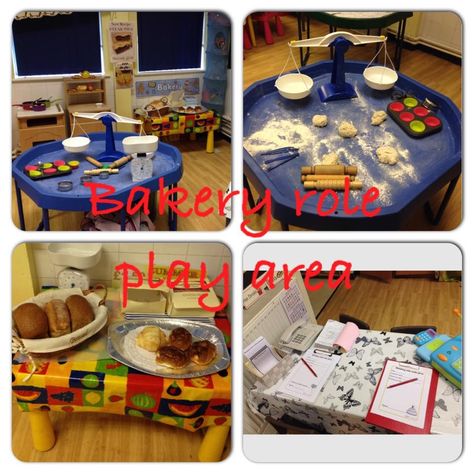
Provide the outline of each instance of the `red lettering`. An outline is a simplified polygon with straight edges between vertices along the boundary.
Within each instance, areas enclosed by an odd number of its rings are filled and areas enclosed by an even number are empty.
[[[214,208],[211,206],[204,211],[201,211],[199,207],[202,204],[206,203],[212,196],[212,191],[210,187],[206,186],[199,190],[195,197],[194,210],[195,214],[200,217],[206,217],[214,211]]]
[[[317,193],[318,192],[313,190],[306,193],[302,196],[301,197],[300,191],[296,188],[295,193],[296,217],[297,216],[301,216],[302,214],[302,208],[305,202],[311,197],[316,195]]]
[[[137,212],[143,207],[143,211],[146,215],[150,215],[149,205],[150,189],[138,186],[132,187],[128,200],[126,210],[129,215],[133,215]],[[144,194],[138,201],[135,205],[133,205],[135,198],[135,194],[141,192]]]
[[[304,283],[307,290],[310,291],[317,291],[324,286],[324,282],[320,281],[312,286],[311,281],[310,283],[311,278],[314,278],[319,275],[322,269],[322,264],[318,261],[313,261],[307,269],[305,273]]]
[[[264,236],[270,229],[271,221],[271,191],[266,188],[264,196],[253,208],[248,208],[248,191],[245,187],[243,190],[243,194],[242,211],[245,217],[247,217],[256,213],[261,209],[265,209],[265,223],[264,227],[261,231],[253,232],[246,226],[250,223],[250,219],[244,219],[240,226],[242,232],[247,236],[256,238]]]
[[[176,287],[182,283],[184,288],[188,289],[190,287],[189,282],[189,276],[190,266],[189,262],[184,261],[180,260],[175,260],[170,264],[169,268],[166,283],[167,286],[172,289]],[[176,279],[173,280],[174,273],[177,273]],[[182,270],[177,270],[177,267],[182,267]]]
[[[94,216],[103,215],[118,211],[122,209],[124,205],[122,202],[114,199],[104,199],[110,196],[115,192],[115,187],[110,185],[102,184],[91,182],[85,182],[84,186],[91,189],[91,196],[90,200],[91,204],[91,211]],[[107,209],[99,210],[98,208],[98,204],[104,204],[113,205],[113,207],[108,207]],[[97,190],[100,188],[106,191],[100,194],[97,194]]]
[[[128,288],[138,288],[142,286],[143,282],[143,276],[141,272],[138,268],[133,265],[124,262],[121,264],[116,266],[115,269],[117,271],[123,271],[122,276],[122,307],[126,309],[128,302]],[[129,276],[128,274],[129,270],[133,271],[137,278],[137,282],[133,283],[129,281]]]
[[[336,191],[328,189],[322,192],[319,198],[317,206],[317,214],[323,217],[327,216],[333,213],[337,209],[338,205],[338,196]],[[323,208],[324,202],[327,196],[331,196],[333,200],[332,205],[329,210],[325,211]]]
[[[284,289],[288,289],[290,285],[291,280],[293,276],[297,271],[304,270],[305,266],[302,264],[298,265],[292,269],[289,269],[288,265],[283,263]]]
[[[225,208],[229,200],[233,198],[235,196],[239,195],[240,192],[238,190],[234,191],[231,192],[226,195],[225,195],[224,191],[223,191],[219,189],[217,193],[218,195],[218,214],[221,216],[225,216]]]
[[[164,186],[164,178],[160,176],[159,181],[159,200],[158,207],[160,215],[164,215],[166,211],[166,207],[168,207],[180,217],[188,217],[193,211],[191,207],[186,211],[182,211],[177,207],[187,200],[189,195],[188,191],[184,188],[179,187],[177,186],[173,188],[166,190]],[[178,196],[180,197],[173,198],[174,195]]]
[[[272,262],[264,260],[257,261],[257,263],[252,274],[252,279],[251,284],[253,288],[259,289],[267,282],[269,287],[272,289],[274,288],[274,276],[275,264]],[[261,268],[265,266],[269,267],[264,272],[260,280],[257,275],[262,271]]]
[[[164,281],[164,280],[160,279],[156,282],[153,281],[154,265],[154,257],[155,255],[153,251],[149,251],[148,272],[148,276],[147,278],[148,282],[148,286],[153,289],[155,289],[163,285]]]
[[[216,312],[222,310],[227,306],[229,298],[229,267],[228,263],[223,263],[222,270],[217,276],[214,280],[210,280],[209,283],[206,283],[206,277],[207,269],[206,265],[203,261],[200,266],[201,270],[200,285],[203,290],[208,290],[213,287],[217,285],[220,280],[222,280],[224,285],[224,293],[223,297],[218,306],[215,307],[209,306],[205,303],[205,299],[207,299],[210,293],[205,293],[198,298],[198,303],[204,310],[212,312]]]
[[[344,213],[348,215],[352,215],[356,213],[359,209],[361,207],[357,205],[352,208],[350,208],[349,200],[350,196],[350,178],[346,177],[344,181],[345,182],[345,186],[343,200],[343,205]]]
[[[330,272],[328,276],[328,284],[330,288],[335,289],[344,281],[345,288],[349,289],[351,288],[351,284],[350,280],[352,264],[350,262],[346,262],[341,260],[337,260],[333,262]],[[338,268],[339,266],[343,266],[344,268],[341,275],[335,279],[335,274],[339,271]]]
[[[367,210],[367,205],[375,201],[379,196],[379,192],[378,188],[374,187],[372,187],[364,194],[363,198],[362,207],[362,213],[367,217],[373,217],[380,213],[381,209],[381,207],[376,208],[371,211]]]

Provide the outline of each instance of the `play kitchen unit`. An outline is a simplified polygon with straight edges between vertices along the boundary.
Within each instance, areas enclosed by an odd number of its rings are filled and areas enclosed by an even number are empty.
[[[153,191],[158,191],[159,178],[163,176],[165,186],[175,187],[182,175],[182,158],[178,149],[162,142],[158,147],[158,136],[143,135],[143,127],[140,135],[113,131],[113,124],[118,123],[134,124],[141,127],[141,120],[120,116],[112,112],[86,113],[75,112],[73,116],[71,136],[63,140],[35,146],[24,153],[13,162],[13,174],[15,182],[18,209],[21,229],[25,229],[21,191],[25,192],[43,211],[43,217],[38,229],[49,230],[49,209],[76,211],[89,211],[91,207],[90,197],[92,193],[86,184],[92,182],[107,183],[116,188],[112,198],[123,202],[127,202],[131,189],[138,184]],[[85,124],[95,122],[106,132],[88,134],[80,119],[86,120]],[[169,210],[169,225],[171,230],[177,230],[177,215]],[[126,216],[124,205],[121,214],[121,230],[125,230]],[[79,130],[84,134],[76,135],[75,130]]]
[[[48,411],[53,410],[70,416],[78,412],[107,413],[141,417],[189,431],[206,430],[199,452],[199,460],[216,461],[221,458],[231,424],[231,390],[229,345],[230,325],[225,313],[201,312],[197,310],[197,298],[206,292],[214,305],[218,300],[213,290],[184,292],[168,289],[135,288],[129,305],[124,309],[119,289],[96,286],[91,291],[89,282],[95,266],[101,261],[102,244],[52,243],[47,247],[51,262],[64,267],[57,276],[58,289],[43,291],[13,308],[13,392],[19,407],[30,419],[34,447],[40,451],[54,449],[56,435],[53,430]]]
[[[244,92],[244,184],[252,183],[260,196],[269,188],[272,193],[272,214],[286,230],[290,224],[311,229],[400,229],[416,207],[424,207],[428,218],[435,224],[439,223],[461,172],[461,114],[448,98],[397,72],[387,52],[387,38],[383,36],[357,35],[341,30],[321,37],[289,42],[287,60],[279,76],[258,82]],[[301,216],[296,216],[294,197],[295,189],[302,193],[330,190],[336,193],[344,191],[348,187],[350,208],[361,204],[363,193],[373,187],[378,188],[379,196],[367,209],[382,208],[377,216],[369,219],[359,211],[351,215],[344,215],[342,197],[335,202],[337,194],[321,205],[318,194],[309,196],[303,206]],[[334,60],[320,62],[300,70],[294,58],[294,48],[331,48]],[[373,59],[368,63],[345,60],[344,55],[351,46],[380,44]],[[433,212],[428,199],[449,183],[439,210]],[[319,207],[336,211],[322,217],[315,211]],[[283,72],[291,60],[297,70],[289,73]]]

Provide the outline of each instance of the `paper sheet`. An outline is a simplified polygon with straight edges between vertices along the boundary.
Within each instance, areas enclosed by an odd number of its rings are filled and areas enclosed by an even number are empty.
[[[340,359],[340,356],[319,351],[312,348],[305,352],[300,360],[278,387],[278,391],[299,399],[314,403],[321,389],[325,384],[329,376],[333,371]]]
[[[300,290],[295,282],[292,282],[287,290],[282,291],[280,301],[287,316],[290,323],[293,323],[302,318],[308,321],[308,314],[303,300],[300,294]]]
[[[388,360],[370,411],[374,414],[378,415],[419,428],[424,428],[432,374],[432,368],[428,367],[424,367]]]
[[[359,329],[356,324],[351,322],[347,322],[344,327],[342,331],[337,338],[334,344],[339,347],[342,351],[347,352],[351,349],[356,339],[359,335]]]
[[[269,343],[262,335],[245,348],[244,349],[244,354],[256,369],[263,375],[267,374],[269,371],[279,363],[281,359],[277,357],[275,353],[273,352]]]

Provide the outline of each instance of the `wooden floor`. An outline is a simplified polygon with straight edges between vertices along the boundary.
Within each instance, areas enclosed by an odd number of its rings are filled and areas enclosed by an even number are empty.
[[[19,411],[14,401],[12,411],[13,416],[12,447],[13,454],[21,461],[44,462],[80,461],[87,462],[119,462],[198,461],[198,452],[203,433],[199,431],[192,433],[149,420],[128,416],[105,414],[79,413],[71,415],[53,412],[50,414],[57,437],[56,444],[49,452],[39,452],[33,449],[29,424],[28,415]],[[230,451],[230,438],[224,453],[224,459]]]
[[[205,151],[206,143],[204,134],[195,141],[191,141],[185,138],[171,144],[178,147],[182,153],[184,173],[179,185],[187,189],[190,195],[189,203],[192,207],[193,201],[191,200],[203,186],[209,186],[214,191],[213,198],[209,200],[209,205],[216,208],[217,202],[216,193],[218,189],[225,191],[231,179],[231,144],[216,134],[215,152],[210,154]],[[178,218],[178,230],[197,231],[212,231],[225,229],[225,217],[217,215],[217,211],[208,216],[200,217],[193,215],[186,218]],[[85,215],[81,212],[50,211],[50,226],[53,231],[67,231],[80,230],[80,225]],[[41,209],[23,193],[24,212],[27,230],[35,230],[41,219]],[[157,230],[168,230],[167,215],[156,217],[155,224]],[[19,227],[19,223],[14,188],[12,184],[12,211],[14,224]],[[190,207],[183,204],[184,209]]]
[[[421,51],[404,49],[400,71],[429,87],[434,89],[447,96],[461,109],[462,105],[461,88],[461,67],[451,62]],[[273,37],[276,42],[272,45],[265,45],[263,34],[255,23],[257,47],[244,51],[243,84],[245,89],[256,81],[279,74],[282,70],[288,54],[287,44],[289,40],[298,39],[296,18],[292,16],[284,16],[282,20],[285,31],[285,36],[279,37],[274,32]],[[402,230],[451,230],[458,226],[462,218],[461,200],[462,196],[461,180],[459,180],[442,220],[438,226],[434,226],[429,223],[421,209],[413,215]],[[370,61],[375,53],[373,47],[353,47],[345,55],[347,59]],[[308,64],[329,59],[329,50],[322,48],[313,48]],[[322,36],[328,33],[328,26],[312,20],[311,37]],[[264,224],[264,216],[252,216],[251,227],[261,229]],[[432,200],[432,206],[437,209],[445,191],[443,188]],[[280,230],[280,224],[276,221],[272,223],[271,230]],[[389,44],[389,53],[393,59],[394,44]],[[293,65],[289,64],[285,70],[295,69]],[[291,226],[290,230],[305,230]],[[253,188],[255,197],[257,195]]]
[[[392,327],[407,325],[434,325],[438,327],[438,332],[454,336],[462,332],[462,323],[459,317],[453,314],[453,308],[462,309],[462,288],[460,282],[440,282],[422,278],[395,278],[389,283],[365,277],[357,277],[352,283],[352,289],[339,287],[318,316],[318,323],[324,325],[328,319],[339,319],[339,313],[347,313],[368,323],[371,329],[380,330],[388,330]]]

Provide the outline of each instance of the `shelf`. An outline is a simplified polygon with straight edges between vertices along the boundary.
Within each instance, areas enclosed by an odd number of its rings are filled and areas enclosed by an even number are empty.
[[[66,92],[70,95],[76,95],[91,94],[95,94],[102,93],[105,91],[102,89],[95,89],[91,91],[83,91],[69,90]]]

